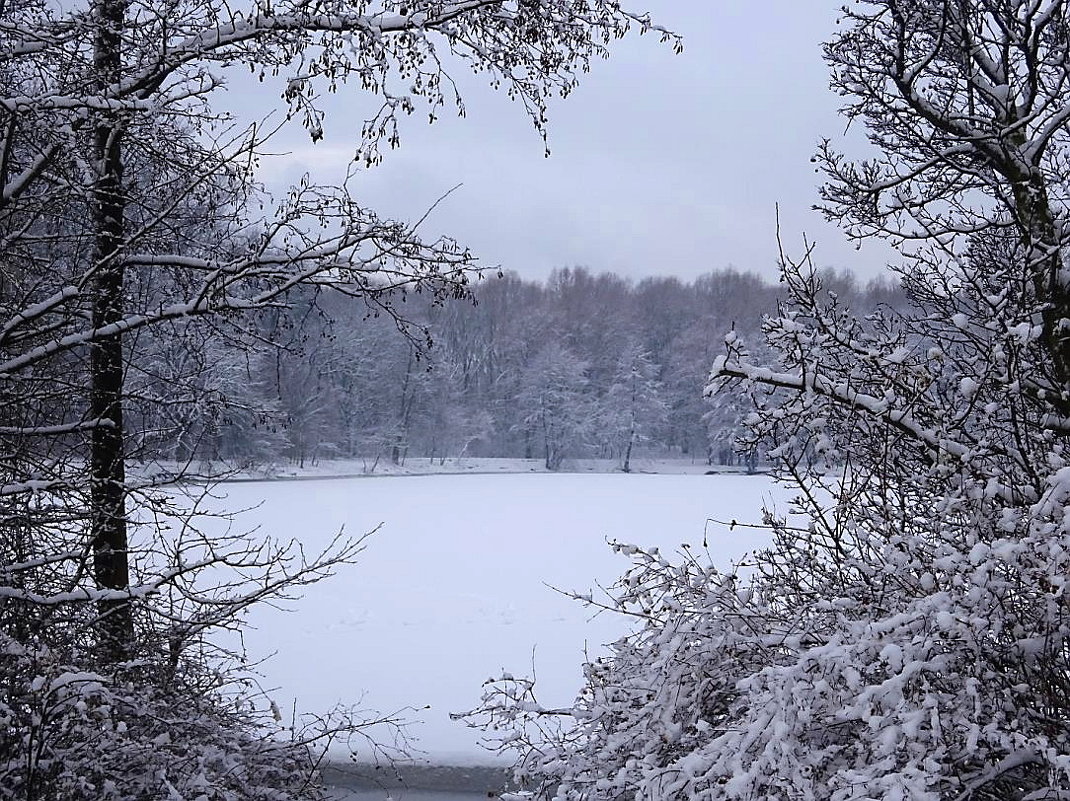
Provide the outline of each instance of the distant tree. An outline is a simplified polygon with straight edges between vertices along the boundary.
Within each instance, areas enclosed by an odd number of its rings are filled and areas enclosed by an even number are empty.
[[[631,285],[628,281],[612,273],[604,272],[596,274],[583,267],[556,269],[546,282],[547,310],[552,319],[553,332],[565,346],[588,361],[588,377],[596,386],[605,387],[611,383],[616,369],[616,356],[623,342],[633,334]]]
[[[635,445],[651,441],[667,418],[667,405],[661,395],[661,386],[657,380],[658,368],[635,341],[627,343],[618,360],[617,367],[613,380],[601,402],[602,412],[600,423],[604,434],[611,438],[621,461],[621,470],[630,473],[632,452]]]
[[[754,401],[748,392],[738,386],[731,386],[705,396],[706,408],[702,418],[706,426],[708,441],[708,461],[712,465],[715,461],[721,465],[743,464],[750,473],[757,469],[760,446],[748,438],[745,423],[753,409]],[[730,332],[729,337],[734,340],[739,335],[735,332]]]
[[[667,364],[673,340],[702,314],[710,312],[710,308],[702,308],[694,286],[686,285],[677,277],[644,278],[635,288],[633,304],[638,327],[643,333],[642,345],[657,364]]]
[[[431,340],[436,347],[410,366],[410,345],[388,316],[354,309],[348,300],[305,289],[291,292],[288,311],[265,309],[243,328],[206,325],[204,321],[172,321],[155,333],[141,332],[139,351],[146,356],[133,366],[132,427],[142,431],[143,447],[171,450],[173,464],[193,447],[204,465],[245,465],[285,458],[371,458],[366,466],[404,454],[438,458],[456,454],[530,457],[535,447],[533,430],[521,423],[516,402],[521,374],[546,342],[559,341],[588,364],[589,393],[604,407],[592,429],[591,454],[621,456],[619,405],[607,395],[617,380],[621,347],[637,341],[657,369],[658,392],[668,409],[665,421],[644,433],[645,450],[731,464],[739,457],[754,468],[757,451],[735,452],[750,401],[744,392],[728,391],[707,403],[699,390],[705,383],[705,364],[715,357],[724,330],[730,327],[757,346],[763,316],[775,311],[779,289],[755,276],[730,269],[713,272],[688,283],[650,279],[634,286],[620,278],[563,270],[551,287],[510,276],[480,280],[475,304],[434,304],[422,296],[409,297],[404,310],[419,347]],[[821,271],[822,286],[856,311],[903,307],[904,295],[890,281],[876,278],[863,287],[848,275]],[[576,315],[602,317],[596,325],[570,320]],[[670,304],[669,314],[647,306],[655,301]],[[180,392],[167,381],[185,382]]]
[[[707,371],[696,366],[714,358],[720,339],[717,334],[719,318],[704,316],[693,323],[675,337],[668,351],[666,364],[662,372],[663,395],[668,405],[668,415],[664,438],[665,446],[675,452],[693,458],[706,458],[708,454],[708,431],[703,417],[710,409],[701,391],[695,392],[695,386],[704,386],[708,377]]]
[[[555,338],[546,293],[541,285],[523,281],[514,275],[506,274],[502,280],[490,281],[479,292],[477,311],[488,318],[487,330],[489,346],[481,381],[485,389],[486,407],[495,419],[496,436],[501,454],[533,458],[535,447],[535,434],[532,424],[523,420],[529,412],[517,403],[528,367],[543,346]]]
[[[562,345],[552,341],[537,354],[522,376],[520,394],[517,400],[523,415],[522,422],[541,439],[547,470],[558,470],[567,456],[581,450],[591,432],[593,407],[587,394],[587,364]]]
[[[201,471],[207,478],[233,467],[260,467],[274,465],[282,458],[288,447],[285,416],[277,390],[281,354],[277,346],[270,344],[253,347],[224,346],[217,341],[208,347],[209,369],[203,377],[214,390],[216,402],[207,408],[196,453],[200,460]]]

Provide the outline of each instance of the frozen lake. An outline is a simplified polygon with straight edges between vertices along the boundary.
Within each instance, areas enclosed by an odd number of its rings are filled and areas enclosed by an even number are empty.
[[[409,766],[401,769],[396,777],[390,770],[370,771],[365,767],[341,768],[328,768],[323,776],[330,789],[330,798],[341,801],[477,801],[498,793],[507,786],[509,780],[508,771],[500,768],[460,767],[429,767]]]
[[[382,789],[353,789],[341,787],[331,787],[328,793],[328,798],[332,801],[485,801],[488,797],[486,793],[478,793],[451,791],[395,789],[390,790]]]
[[[245,642],[251,657],[262,662],[263,684],[281,709],[321,713],[340,703],[391,713],[403,710],[412,743],[427,761],[439,764],[492,764],[494,758],[478,745],[478,734],[449,719],[449,712],[467,711],[478,703],[482,681],[503,671],[537,676],[542,704],[567,706],[579,685],[585,649],[593,654],[628,630],[629,622],[608,614],[596,615],[547,586],[584,591],[610,584],[629,564],[606,546],[607,538],[673,552],[684,542],[698,549],[705,535],[715,564],[725,567],[765,542],[760,532],[707,524],[708,518],[757,522],[764,502],[783,506],[786,493],[762,475],[519,474],[515,475],[449,475],[236,483],[222,486],[216,509],[256,508],[242,514],[236,527],[303,542],[310,551],[323,546],[341,529],[354,536],[379,526],[356,565],[311,588],[286,611],[269,607],[254,609]]]

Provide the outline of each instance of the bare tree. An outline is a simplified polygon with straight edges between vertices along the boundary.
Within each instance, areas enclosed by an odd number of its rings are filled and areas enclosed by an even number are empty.
[[[1013,279],[1013,291],[1033,299],[1053,359],[1035,379],[1034,390],[1056,398],[1061,414],[1070,413],[1070,397],[1066,393],[1070,370],[1070,286],[1063,275],[1066,249],[1067,123],[1070,107],[1065,88],[1070,77],[1070,38],[1062,2],[961,2],[957,0],[871,0],[846,10],[843,33],[825,46],[834,88],[850,99],[844,113],[863,122],[880,155],[858,164],[843,158],[826,142],[817,159],[830,178],[823,190],[826,213],[854,237],[876,235],[907,245],[922,281],[952,282],[976,280],[968,246],[981,233],[1014,242],[1015,258],[1024,265]]]
[[[783,265],[789,300],[764,326],[770,360],[735,335],[715,363],[710,393],[734,385],[752,396],[751,440],[768,446],[781,474],[797,490],[796,519],[765,516],[774,544],[752,558],[752,579],[717,570],[693,548],[676,559],[622,545],[635,562],[606,604],[641,620],[641,627],[587,667],[585,685],[572,710],[540,708],[530,684],[508,677],[490,684],[481,711],[503,737],[522,744],[522,770],[566,799],[892,799],[986,801],[1067,797],[1070,792],[1070,632],[1066,577],[1070,561],[1070,456],[1065,189],[1070,102],[1067,54],[1070,12],[1061,1],[868,0],[844,8],[841,32],[827,48],[836,86],[855,101],[848,109],[865,121],[879,154],[856,165],[824,148],[819,158],[829,173],[827,209],[857,236],[877,234],[898,240],[913,262],[903,270],[910,311],[880,310],[861,319],[823,286],[809,255]],[[572,717],[576,724],[538,739],[547,719]]]
[[[69,796],[133,797],[166,791],[168,772],[144,768],[136,786],[123,787],[124,770],[174,760],[187,748],[225,748],[231,722],[250,735],[258,724],[247,716],[227,717],[225,696],[199,650],[205,630],[233,624],[246,605],[293,589],[354,558],[358,545],[344,542],[315,560],[294,551],[201,535],[188,519],[177,536],[157,522],[178,512],[150,486],[178,474],[146,480],[126,474],[132,446],[152,447],[130,415],[131,376],[151,373],[154,335],[258,337],[252,315],[284,310],[297,288],[329,289],[390,317],[413,340],[420,337],[393,308],[398,294],[425,290],[438,300],[465,294],[473,257],[450,238],[424,241],[413,224],[383,220],[342,187],[297,184],[276,204],[256,194],[254,166],[273,130],[262,122],[243,130],[213,104],[230,68],[283,76],[282,105],[317,140],[322,134],[321,94],[344,88],[372,99],[378,108],[359,133],[356,161],[372,165],[399,140],[398,117],[422,107],[433,117],[449,105],[464,110],[445,65],[485,72],[517,99],[542,131],[548,97],[569,92],[582,72],[629,28],[651,29],[649,19],[622,11],[615,2],[467,0],[372,5],[362,0],[294,0],[224,3],[213,0],[87,0],[59,5],[32,0],[0,5],[0,396],[4,400],[0,439],[3,563],[0,567],[0,615],[9,683],[6,710],[30,727],[6,742],[3,791],[33,798],[56,786]],[[198,737],[199,717],[183,717],[172,749],[150,732],[166,708],[191,697],[206,698],[219,735]],[[85,674],[81,694],[62,691],[59,717],[19,716],[67,674]],[[268,770],[272,751],[250,746],[251,765]],[[37,676],[45,640],[59,648]],[[250,581],[211,579],[224,566]],[[137,716],[136,734],[125,736],[121,716]],[[131,685],[153,698],[120,700]],[[236,781],[222,761],[212,780]],[[80,751],[59,746],[81,738],[93,744]],[[87,778],[93,754],[107,754]],[[87,726],[62,729],[86,714]],[[144,395],[136,403],[168,402]]]
[[[652,440],[658,427],[664,424],[667,419],[667,406],[661,395],[661,387],[656,378],[658,367],[635,341],[626,343],[620,355],[613,380],[601,401],[603,426],[616,448],[623,472],[631,472],[631,458],[634,446]]]
[[[209,105],[225,67],[241,64],[255,71],[288,74],[283,99],[290,115],[301,118],[315,141],[324,122],[316,97],[345,84],[380,100],[379,112],[364,124],[357,158],[374,164],[382,142],[398,142],[397,116],[425,103],[433,117],[449,101],[464,109],[443,66],[449,57],[491,74],[522,102],[541,130],[550,93],[567,94],[586,65],[631,26],[651,27],[648,19],[623,12],[615,3],[420,2],[393,9],[341,2],[220,5],[209,0],[174,2],[95,1],[62,11],[37,3],[6,8],[0,18],[6,91],[0,102],[3,118],[4,229],[9,251],[28,247],[39,261],[56,253],[31,227],[45,224],[59,195],[69,221],[53,237],[69,243],[70,256],[61,270],[27,272],[30,294],[10,295],[0,378],[10,382],[88,348],[88,403],[80,419],[52,423],[87,435],[95,581],[103,589],[120,591],[129,585],[123,404],[124,344],[141,329],[192,316],[225,316],[278,305],[302,283],[329,287],[389,311],[389,295],[412,288],[447,295],[463,293],[472,257],[450,239],[424,243],[412,226],[381,220],[340,188],[297,185],[269,218],[256,219],[248,205],[253,163],[265,140],[262,125],[235,132]],[[126,656],[134,627],[124,600],[102,602],[102,637],[114,659]],[[173,223],[199,214],[203,222],[194,228]],[[10,491],[25,490],[16,478]]]
[[[594,406],[586,391],[588,386],[587,364],[567,348],[556,342],[550,342],[541,349],[524,371],[520,379],[520,390],[517,400],[523,416],[521,423],[541,439],[546,470],[558,470],[566,457],[582,449],[591,433]]]

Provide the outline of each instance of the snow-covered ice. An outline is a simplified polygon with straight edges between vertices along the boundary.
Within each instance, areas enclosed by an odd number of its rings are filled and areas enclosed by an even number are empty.
[[[708,547],[716,562],[726,567],[764,542],[763,534],[752,529],[707,525],[707,519],[758,521],[762,504],[786,496],[767,477],[734,475],[531,474],[523,475],[447,475],[224,484],[218,507],[235,509],[261,505],[241,515],[239,526],[280,538],[298,538],[311,552],[323,546],[341,529],[354,536],[384,524],[369,540],[358,564],[313,587],[286,611],[266,606],[253,610],[245,643],[254,660],[273,654],[260,668],[272,699],[282,709],[321,713],[342,702],[389,712],[412,706],[410,733],[428,761],[447,764],[493,763],[493,757],[478,745],[478,734],[449,719],[449,714],[475,707],[483,680],[504,670],[520,675],[535,669],[543,705],[567,705],[580,685],[584,649],[597,650],[627,631],[628,622],[608,614],[597,615],[546,586],[585,591],[611,583],[629,564],[605,545],[607,538],[674,551],[683,542],[699,547],[708,528]]]

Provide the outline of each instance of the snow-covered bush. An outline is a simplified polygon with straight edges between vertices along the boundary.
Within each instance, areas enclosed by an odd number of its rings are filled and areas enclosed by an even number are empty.
[[[763,331],[775,359],[754,358],[745,342],[731,334],[713,370],[711,393],[728,384],[751,394],[755,409],[747,420],[752,444],[767,446],[782,478],[797,487],[796,516],[765,519],[775,539],[746,572],[721,574],[687,550],[677,563],[641,550],[606,605],[641,619],[639,630],[614,645],[609,656],[587,666],[586,684],[573,709],[543,710],[528,682],[492,681],[480,710],[506,747],[520,748],[520,773],[548,793],[569,801],[615,801],[622,798],[853,801],[1034,801],[1070,798],[1070,317],[1065,204],[1070,13],[1062,4],[867,0],[844,9],[842,33],[826,47],[835,86],[855,101],[846,112],[865,121],[881,154],[855,165],[824,147],[818,159],[831,178],[824,191],[830,212],[855,236],[884,235],[905,244],[904,285],[914,308],[856,318],[820,286],[808,258],[783,267],[790,298]],[[572,722],[555,729],[546,723],[563,715]]]
[[[522,749],[521,776],[570,801],[629,798],[792,799],[994,799],[1070,797],[1070,514],[1070,480],[1066,431],[1025,388],[1042,353],[1008,300],[1006,319],[979,322],[964,311],[896,319],[876,316],[863,326],[832,303],[817,305],[815,283],[789,271],[795,305],[783,318],[767,321],[768,338],[782,356],[777,368],[749,364],[742,342],[730,338],[728,355],[716,366],[717,381],[743,381],[759,401],[750,423],[753,437],[775,445],[783,477],[800,488],[792,521],[768,517],[775,543],[740,574],[719,572],[689,548],[678,561],[622,545],[636,563],[616,587],[610,605],[643,621],[637,632],[613,645],[610,655],[586,666],[586,684],[573,710],[544,710],[530,683],[513,679],[489,685],[482,710],[508,746]],[[993,301],[964,286],[950,303],[963,310]],[[548,729],[546,720],[564,715],[574,724]]]
[[[246,700],[188,682],[205,677],[173,674],[167,684],[146,680],[144,668],[114,668],[106,675],[62,662],[51,648],[27,646],[0,632],[0,677],[4,690],[0,697],[0,799],[24,801],[82,799],[128,801],[139,799],[184,799],[206,801],[255,801],[315,797],[313,751],[297,739],[285,737],[269,714],[257,713]]]
[[[243,631],[242,612],[254,603],[295,597],[302,587],[326,577],[358,556],[362,541],[339,538],[321,553],[305,553],[300,546],[218,531],[233,520],[211,520],[197,515],[199,492],[179,501],[171,494],[139,492],[141,516],[160,515],[155,522],[138,524],[131,553],[133,585],[121,593],[94,588],[87,550],[76,548],[78,498],[61,493],[39,493],[32,503],[0,505],[4,513],[0,525],[0,801],[286,801],[323,796],[316,767],[331,743],[342,749],[366,743],[374,755],[389,758],[400,752],[389,743],[377,746],[370,737],[391,735],[393,720],[344,708],[324,717],[305,718],[295,709],[285,716],[260,689],[235,637],[225,638],[219,630]],[[116,661],[103,652],[94,633],[104,603],[118,597],[130,601],[138,638],[127,659]]]

